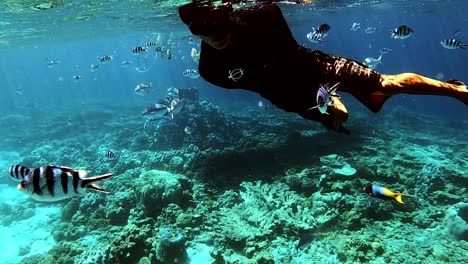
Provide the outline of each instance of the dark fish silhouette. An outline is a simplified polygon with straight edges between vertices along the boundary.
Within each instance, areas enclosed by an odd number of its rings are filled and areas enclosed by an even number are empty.
[[[296,245],[296,250],[302,249],[307,245],[311,243],[316,237],[313,233],[307,233],[300,237],[297,247]]]

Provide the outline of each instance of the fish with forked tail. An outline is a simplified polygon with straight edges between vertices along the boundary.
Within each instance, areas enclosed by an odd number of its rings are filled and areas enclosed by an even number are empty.
[[[12,165],[9,169],[9,173],[12,179],[18,182],[20,182],[25,179],[25,177],[29,174],[30,170],[29,168],[22,165],[18,165]]]
[[[18,189],[32,198],[38,201],[45,202],[53,202],[76,197],[82,197],[87,194],[82,189],[89,189],[105,193],[110,193],[96,184],[96,182],[112,177],[111,173],[90,177],[86,177],[87,173],[86,171],[63,166],[52,166],[54,165],[37,168],[32,170],[27,174],[22,182],[18,185]]]
[[[364,190],[369,196],[386,200],[394,200],[399,203],[404,204],[403,199],[402,201],[402,196],[407,196],[412,197],[414,196],[402,193],[395,193],[389,189],[388,188],[374,185],[369,185],[365,187],[364,186]]]

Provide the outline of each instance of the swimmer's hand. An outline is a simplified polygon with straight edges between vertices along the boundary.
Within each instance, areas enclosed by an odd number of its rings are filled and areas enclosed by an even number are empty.
[[[330,115],[332,118],[331,119],[327,119],[324,123],[325,126],[331,130],[339,133],[343,133],[347,135],[351,135],[351,131],[350,131],[343,126],[343,122],[344,124],[348,119],[348,113],[346,108],[339,98],[335,97],[332,97],[331,100],[333,101],[333,105],[329,106],[327,110],[327,111]]]
[[[347,110],[343,104],[338,97],[331,97],[332,103],[333,104],[329,104],[327,108],[327,114],[322,114],[319,110],[315,108],[311,110],[311,108],[307,108],[304,112],[298,112],[302,117],[311,120],[318,121],[328,129],[335,132],[342,133],[347,134],[345,135],[350,135],[351,132],[342,125],[348,120],[348,114]]]

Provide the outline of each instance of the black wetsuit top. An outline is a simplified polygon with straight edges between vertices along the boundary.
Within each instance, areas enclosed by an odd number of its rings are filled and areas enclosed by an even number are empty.
[[[330,125],[334,116],[321,114],[316,108],[315,111],[307,110],[316,105],[316,95],[320,84],[340,82],[339,91],[349,92],[374,112],[380,110],[382,104],[377,105],[370,102],[370,93],[380,86],[381,77],[378,73],[355,61],[326,54],[320,51],[308,49],[298,44],[294,39],[278,5],[269,3],[257,5],[213,17],[204,8],[198,15],[192,4],[179,8],[182,21],[188,25],[193,34],[208,36],[212,33],[222,35],[231,34],[230,43],[226,48],[216,49],[203,41],[201,45],[199,72],[204,79],[215,85],[226,88],[235,88],[244,89],[256,92],[283,110],[297,113],[305,118],[317,121],[332,129]],[[244,74],[237,81],[230,78],[229,72],[241,68]],[[184,8],[192,7],[188,12]]]

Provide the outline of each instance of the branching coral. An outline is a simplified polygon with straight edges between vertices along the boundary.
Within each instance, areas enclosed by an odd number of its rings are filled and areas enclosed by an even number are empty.
[[[241,241],[257,237],[264,237],[275,231],[289,235],[292,235],[299,230],[310,230],[328,222],[339,215],[338,210],[334,209],[336,201],[342,197],[338,193],[323,195],[316,195],[312,197],[314,205],[311,207],[308,199],[290,190],[286,184],[282,183],[264,184],[260,181],[255,182],[245,182],[240,185],[245,189],[239,192],[240,202],[232,206],[220,208],[220,223],[223,228],[221,230],[225,237],[232,241]]]

